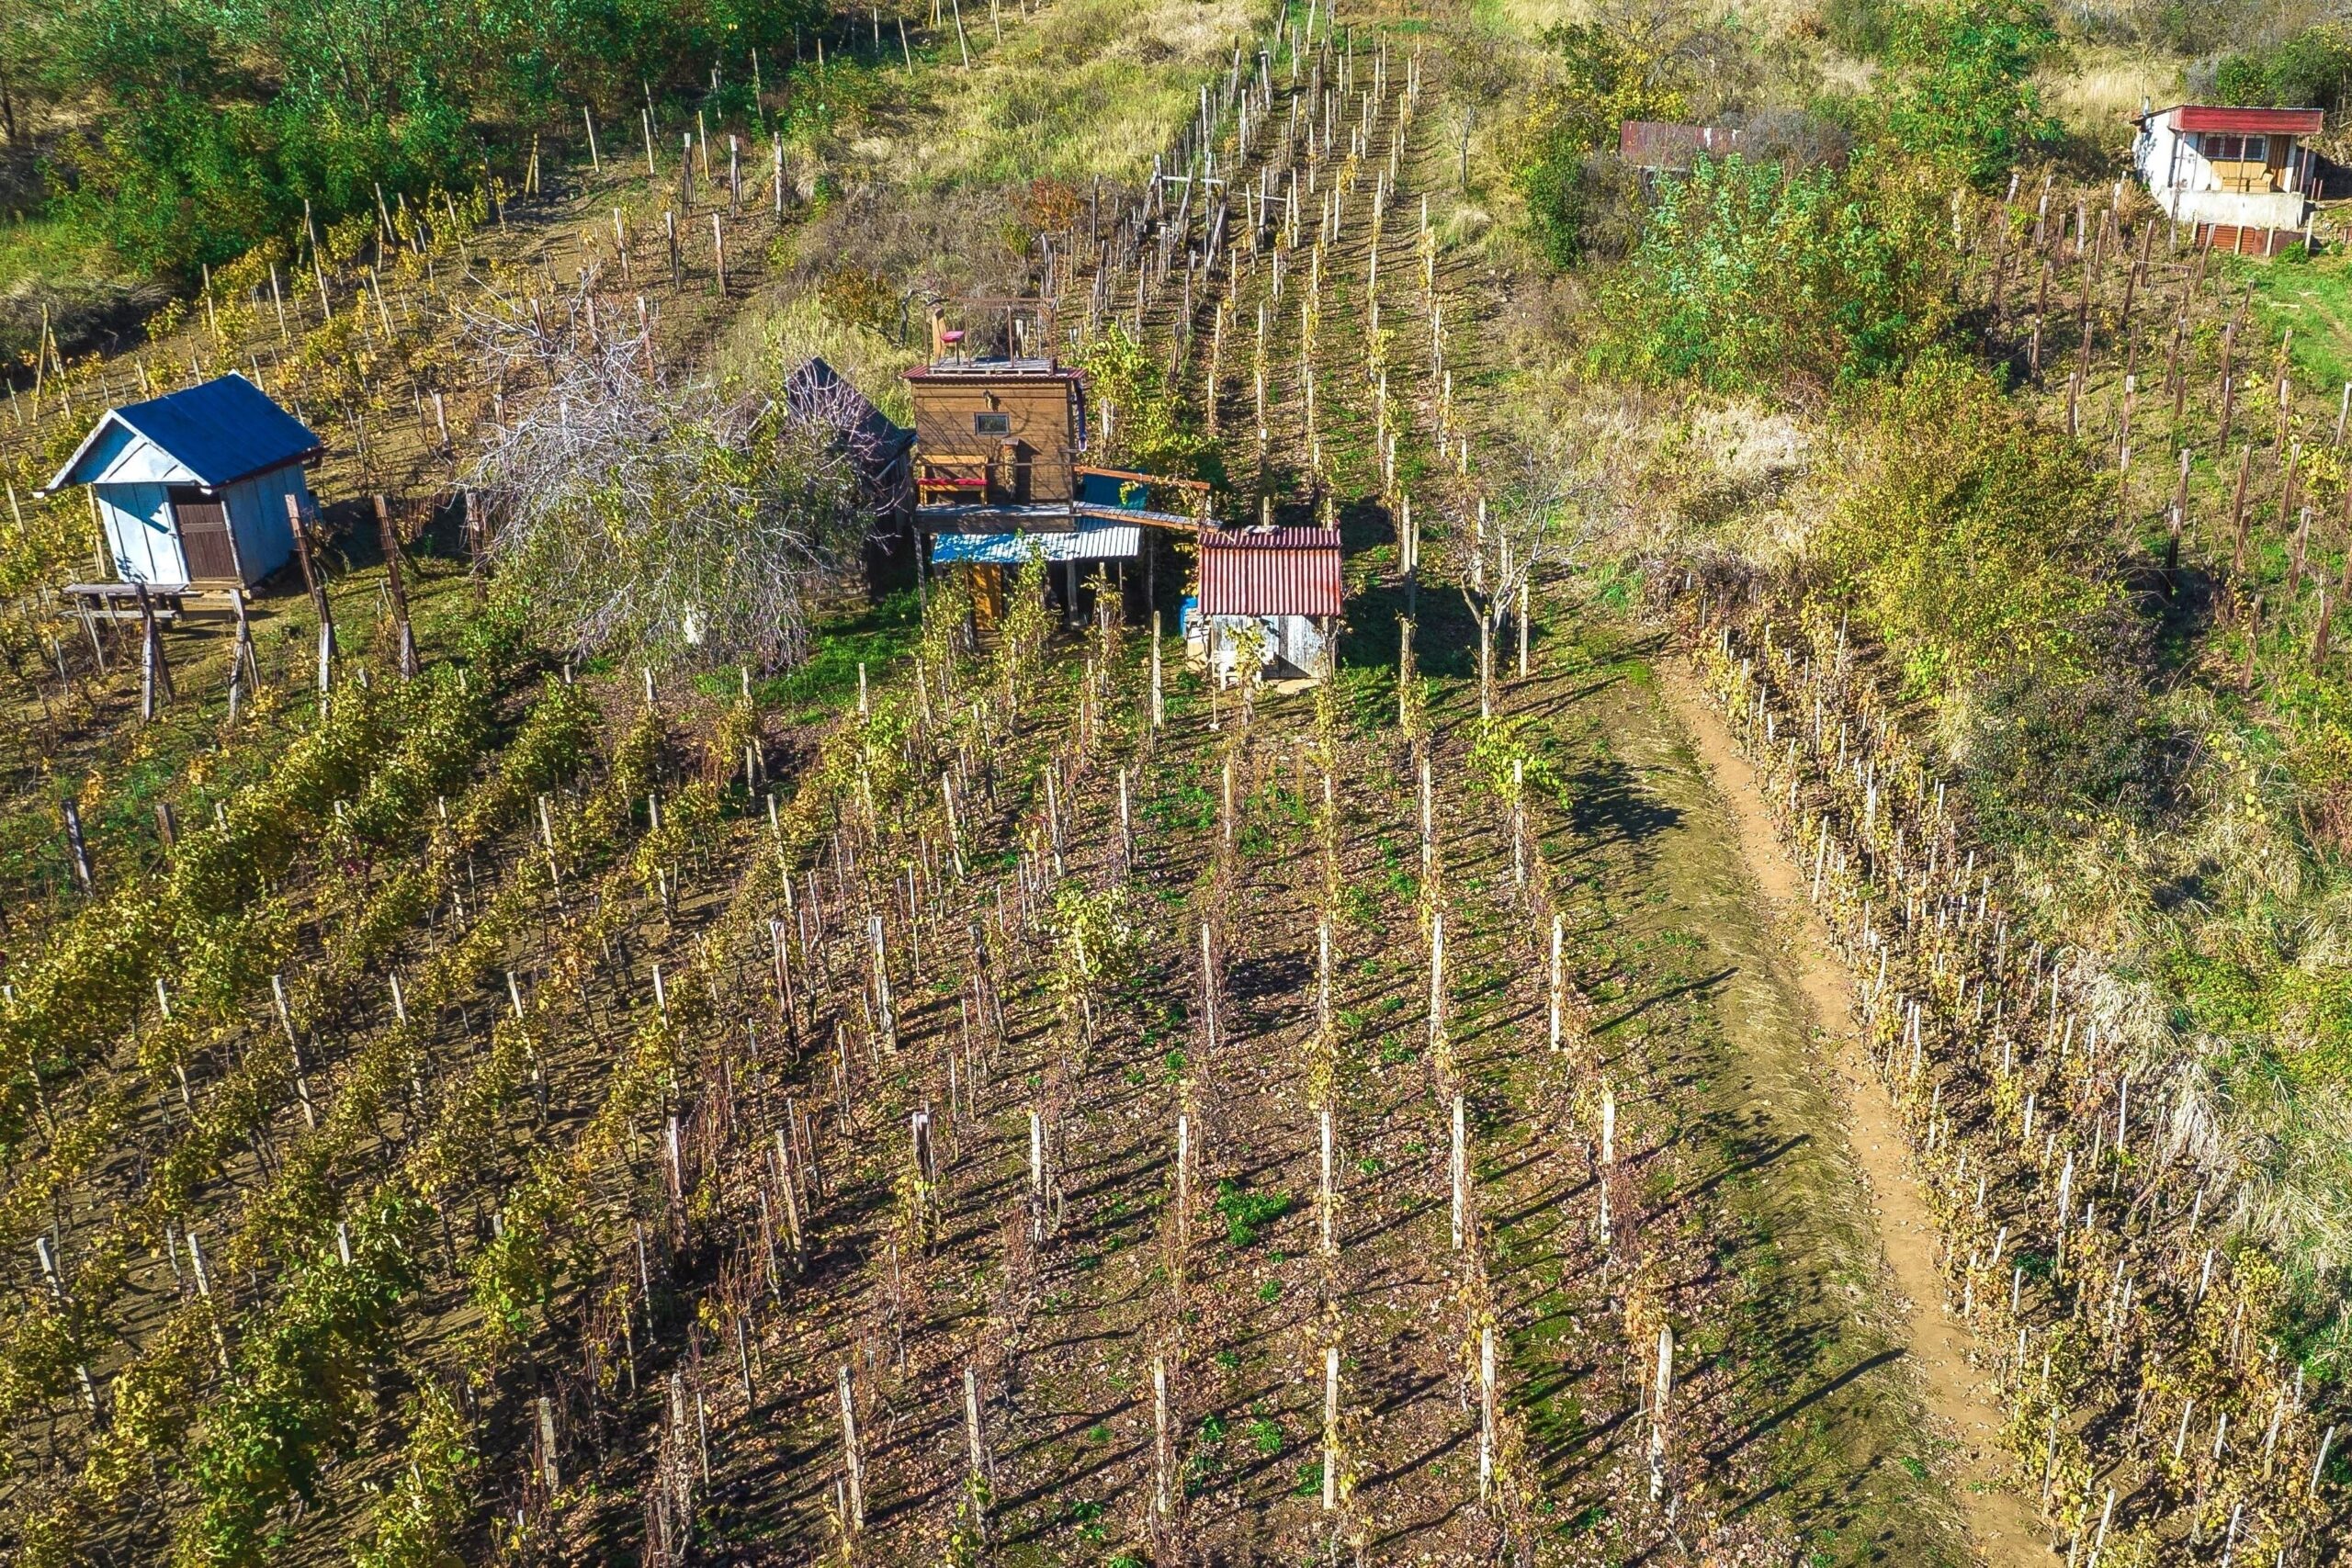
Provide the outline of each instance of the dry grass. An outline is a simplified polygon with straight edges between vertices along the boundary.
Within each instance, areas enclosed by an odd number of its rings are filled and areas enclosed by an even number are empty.
[[[2126,146],[2132,131],[2127,118],[2140,109],[2143,102],[2160,107],[2177,100],[2184,92],[2182,62],[2168,55],[2112,46],[2077,44],[2038,76],[2038,84],[2052,109],[2075,132],[2106,148]]]
[[[1187,112],[1200,81],[1229,61],[1236,40],[1268,15],[1268,6],[1241,0],[1063,0],[1016,28],[1008,28],[1003,44],[977,56],[972,71],[943,70],[937,91],[908,115],[899,134],[873,135],[852,148],[876,177],[916,189],[969,183],[1002,185],[1041,178],[1126,180],[1143,172]],[[986,39],[986,17],[975,6],[966,26]]]

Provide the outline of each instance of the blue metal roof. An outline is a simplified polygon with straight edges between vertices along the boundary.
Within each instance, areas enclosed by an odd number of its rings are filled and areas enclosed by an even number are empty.
[[[1140,530],[1133,525],[1092,525],[1068,532],[1026,534],[976,534],[943,533],[933,536],[931,558],[935,565],[957,563],[1018,566],[1035,554],[1050,564],[1134,558],[1140,552]]]
[[[53,491],[84,480],[77,470],[110,422],[118,423],[153,442],[213,489],[311,457],[322,449],[319,438],[241,374],[232,373],[192,388],[107,412],[46,489]]]

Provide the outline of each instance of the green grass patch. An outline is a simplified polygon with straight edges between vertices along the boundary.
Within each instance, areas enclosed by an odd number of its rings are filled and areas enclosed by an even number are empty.
[[[1238,1248],[1255,1245],[1263,1230],[1288,1213],[1295,1205],[1293,1198],[1283,1193],[1259,1194],[1245,1192],[1229,1179],[1220,1182],[1216,1208],[1227,1220],[1227,1243]]]
[[[2288,357],[2301,376],[2324,388],[2336,388],[2352,378],[2352,252],[2338,250],[2307,257],[2293,250],[2267,262],[2218,257],[2233,281],[2249,291],[2250,315],[2272,344],[2290,333]]]
[[[821,621],[814,629],[810,658],[797,670],[753,684],[755,697],[763,706],[783,710],[797,724],[826,718],[856,698],[861,663],[866,667],[869,686],[878,686],[896,661],[911,651],[921,637],[920,615],[913,592],[893,594],[882,603]],[[723,671],[698,676],[696,685],[707,695],[723,700],[735,690],[734,679]]]

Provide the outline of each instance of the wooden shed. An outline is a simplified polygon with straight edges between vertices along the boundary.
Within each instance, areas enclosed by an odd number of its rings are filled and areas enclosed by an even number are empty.
[[[869,594],[878,602],[889,590],[912,584],[918,569],[911,462],[914,432],[899,426],[820,357],[810,357],[785,377],[786,403],[795,418],[827,429],[855,475],[858,502],[869,522],[863,553]]]
[[[1696,124],[1627,119],[1621,123],[1620,157],[1628,164],[1645,173],[1689,173],[1701,158],[1723,157],[1742,150],[1743,134],[1738,129]]]
[[[312,506],[303,472],[323,451],[318,437],[243,376],[233,373],[178,392],[110,410],[100,418],[42,492],[89,484],[116,575],[122,582],[165,588],[252,586],[284,564],[294,551],[288,498],[306,512]]]
[[[1191,652],[1206,661],[1221,682],[1231,682],[1245,638],[1254,641],[1260,663],[1268,673],[1320,677],[1339,631],[1343,606],[1342,550],[1337,528],[1292,527],[1204,528],[1199,536],[1199,593],[1184,605],[1183,630]]]
[[[906,373],[913,396],[920,499],[928,503],[1011,505],[1068,503],[1074,495],[1072,467],[1086,440],[1086,401],[1081,372],[1048,360],[998,360],[933,364]]]

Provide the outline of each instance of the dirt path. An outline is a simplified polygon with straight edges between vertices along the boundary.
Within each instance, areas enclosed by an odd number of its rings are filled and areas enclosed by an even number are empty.
[[[2047,1562],[2048,1555],[2030,1508],[2006,1482],[1997,1436],[2003,1418],[1968,1359],[1972,1337],[1937,1305],[1944,1294],[1933,1258],[1933,1224],[1905,1159],[1898,1124],[1884,1089],[1861,1057],[1850,1024],[1850,978],[1832,953],[1827,933],[1803,897],[1803,879],[1772,829],[1749,765],[1702,691],[1679,668],[1661,668],[1660,694],[1668,712],[1685,734],[1735,829],[1740,861],[1773,916],[1782,960],[1813,1020],[1846,1113],[1851,1160],[1874,1201],[1871,1220],[1896,1294],[1893,1331],[1923,1403],[1951,1445],[1946,1460],[1972,1542],[1984,1562],[2000,1567]]]

